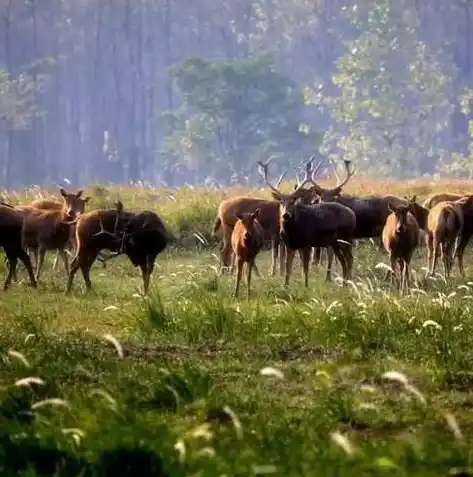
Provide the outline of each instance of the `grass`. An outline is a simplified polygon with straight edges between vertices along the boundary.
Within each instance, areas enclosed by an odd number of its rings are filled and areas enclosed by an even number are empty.
[[[141,282],[138,271],[124,258],[113,259],[105,270],[97,263],[91,272],[95,290],[86,296],[80,275],[76,279],[72,296],[64,296],[64,271],[52,272],[50,256],[38,290],[28,288],[24,271],[0,302],[0,475],[36,476],[225,476],[271,475],[292,476],[323,476],[383,475],[404,476],[473,475],[473,393],[473,320],[473,282],[461,282],[457,272],[448,284],[439,276],[424,281],[425,248],[418,249],[414,263],[417,282],[410,296],[401,296],[384,279],[384,270],[375,265],[386,261],[386,255],[368,243],[356,247],[354,281],[347,289],[323,281],[324,269],[311,270],[309,289],[304,289],[300,266],[296,263],[291,285],[285,290],[279,277],[268,278],[269,252],[264,252],[257,261],[264,278],[254,278],[252,299],[232,299],[233,277],[217,278],[217,248],[194,237],[193,233],[207,234],[220,199],[237,191],[164,191],[141,187],[103,191],[96,187],[89,190],[93,207],[106,206],[119,196],[130,209],[156,209],[179,235],[179,243],[158,257],[150,298],[143,298],[138,292]],[[418,193],[423,196],[436,188],[423,181],[390,186],[397,195]],[[471,191],[471,184],[451,184],[437,190]],[[37,190],[7,197],[20,202],[37,195]],[[472,272],[473,262],[470,252],[466,261],[467,275]],[[372,182],[373,193],[387,187]],[[361,181],[350,192],[362,191]],[[175,199],[164,199],[171,192]]]

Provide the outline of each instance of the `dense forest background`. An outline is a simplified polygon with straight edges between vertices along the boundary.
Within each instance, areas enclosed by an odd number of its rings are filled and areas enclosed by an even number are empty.
[[[66,177],[74,186],[94,182],[144,181],[174,185],[214,181],[222,184],[257,180],[256,160],[275,154],[274,174],[288,166],[296,166],[311,153],[337,161],[348,157],[356,163],[360,174],[407,176],[438,173],[468,178],[473,176],[472,68],[473,36],[471,21],[473,0],[103,0],[0,0],[0,187],[62,183]]]

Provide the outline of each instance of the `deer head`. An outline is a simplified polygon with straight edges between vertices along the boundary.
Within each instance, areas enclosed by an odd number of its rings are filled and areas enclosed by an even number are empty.
[[[60,193],[63,198],[63,209],[65,216],[69,219],[74,219],[84,213],[85,208],[85,204],[90,200],[90,197],[82,198],[83,191],[81,190],[75,193],[71,193],[67,192],[64,188],[60,188]]]
[[[350,169],[351,161],[347,160],[344,160],[344,165],[346,176],[343,180],[339,180],[337,186],[333,188],[323,188],[316,183],[312,179],[313,186],[310,190],[312,191],[314,195],[318,195],[322,201],[332,201],[336,199],[341,193],[344,186],[346,185],[356,172],[354,168]]]

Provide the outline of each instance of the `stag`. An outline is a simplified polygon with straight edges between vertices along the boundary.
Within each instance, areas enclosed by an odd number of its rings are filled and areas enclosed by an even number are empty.
[[[29,276],[31,285],[36,288],[37,284],[33,270],[30,257],[22,245],[22,231],[24,218],[24,214],[7,205],[0,205],[0,245],[4,250],[8,261],[9,267],[3,288],[6,291],[9,287],[15,275],[18,259],[24,264]]]
[[[158,215],[150,211],[145,211],[139,214],[124,211],[122,202],[118,202],[115,209],[102,209],[89,212],[84,214],[78,219],[76,227],[76,236],[77,250],[71,266],[66,290],[66,294],[70,293],[75,275],[80,267],[88,291],[92,289],[90,277],[90,270],[101,249],[107,249],[116,254],[113,255],[126,254],[134,266],[140,266],[142,273],[144,293],[148,292],[150,278],[153,270],[156,256],[164,250],[168,242],[173,238]]]
[[[435,273],[438,258],[439,248],[444,268],[444,273],[446,278],[450,277],[450,272],[453,264],[454,258],[458,256],[459,269],[464,278],[463,259],[463,253],[467,243],[472,233],[472,226],[471,221],[473,214],[473,195],[469,195],[454,201],[447,201],[438,203],[430,209],[427,221],[426,234],[426,239],[428,250],[428,275]]]
[[[387,219],[382,232],[382,240],[385,248],[389,255],[392,272],[391,278],[394,278],[396,267],[398,261],[401,274],[400,287],[401,292],[405,292],[409,287],[409,268],[413,253],[419,242],[419,226],[417,221],[411,212],[411,203],[407,206],[396,206],[388,205],[391,212]]]
[[[284,194],[276,187],[271,184],[268,178],[267,168],[262,171],[266,183],[271,190],[273,196],[279,204],[280,230],[280,236],[286,248],[285,286],[289,283],[295,251],[299,251],[302,261],[306,288],[308,284],[308,273],[311,251],[313,247],[331,248],[342,266],[344,283],[351,278],[353,261],[352,248],[353,234],[356,227],[356,218],[354,212],[343,205],[334,202],[310,204],[300,204],[300,198],[305,197],[306,192],[303,188],[306,183],[311,182],[308,177],[290,194]],[[329,254],[326,277],[327,282],[331,280],[331,271],[333,255]]]
[[[232,232],[231,241],[234,260],[237,266],[237,272],[234,296],[237,297],[241,280],[244,262],[247,264],[247,296],[250,297],[250,289],[252,268],[256,269],[255,258],[260,251],[263,245],[264,235],[264,231],[258,219],[260,211],[257,209],[249,214],[239,214],[238,219]]]

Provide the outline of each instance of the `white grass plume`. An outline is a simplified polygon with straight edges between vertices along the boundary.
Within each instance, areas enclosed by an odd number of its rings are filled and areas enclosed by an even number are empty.
[[[30,364],[26,358],[23,354],[14,350],[9,350],[7,354],[11,357],[15,358],[21,362],[26,367],[30,367]]]
[[[34,403],[31,407],[31,409],[34,410],[49,406],[54,407],[62,407],[69,408],[70,410],[70,406],[67,401],[64,400],[59,398],[49,398],[51,399],[47,399]]]
[[[284,374],[280,370],[273,367],[265,367],[260,370],[260,374],[264,376],[273,376],[279,379],[284,379]]]
[[[32,385],[30,384],[44,385],[45,383],[41,378],[37,377],[28,377],[17,380],[14,384],[14,385],[18,387],[24,387]]]
[[[115,348],[119,357],[122,358],[124,357],[123,347],[120,343],[113,335],[109,334],[106,334],[102,336],[106,341],[110,342]]]
[[[335,431],[330,434],[331,439],[339,446],[344,450],[346,454],[350,456],[354,454],[354,448],[346,436],[342,435],[339,431]]]

